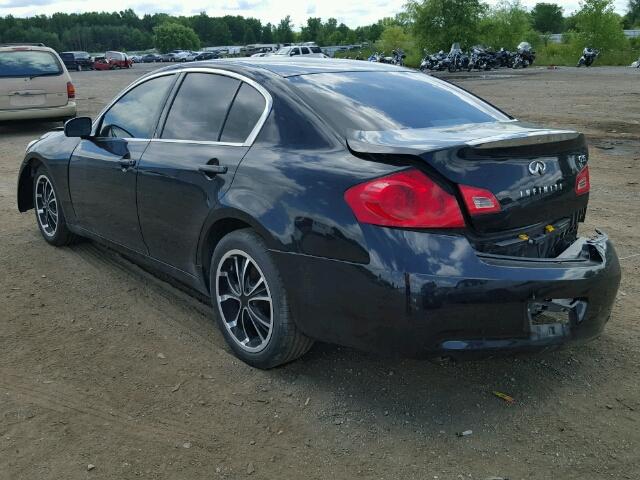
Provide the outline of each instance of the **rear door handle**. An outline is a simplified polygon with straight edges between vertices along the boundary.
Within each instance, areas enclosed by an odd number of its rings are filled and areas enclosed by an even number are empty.
[[[130,154],[127,153],[127,154],[122,157],[119,161],[119,163],[122,169],[125,170],[134,166],[135,166],[136,162],[135,160],[130,158]]]
[[[225,174],[228,170],[227,166],[221,165],[214,165],[216,164],[211,165],[207,164],[199,167],[199,171],[205,174],[208,178],[220,174]]]

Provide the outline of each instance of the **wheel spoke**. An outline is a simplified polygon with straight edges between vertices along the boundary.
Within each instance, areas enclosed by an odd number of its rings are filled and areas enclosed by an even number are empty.
[[[246,308],[247,313],[250,320],[256,332],[260,338],[261,342],[264,342],[265,337],[264,336],[261,331],[260,324],[261,322],[254,315],[249,308]],[[267,333],[269,328],[270,327],[267,327]]]
[[[247,292],[247,295],[250,296],[254,294],[258,288],[259,287],[264,284],[264,277],[261,276],[257,282],[256,281],[255,285],[251,286],[249,292]]]
[[[258,295],[248,299],[248,302],[261,301],[267,302],[271,303],[271,299],[270,296],[258,296]]]
[[[256,313],[251,306],[248,306],[247,308],[248,314],[249,312],[250,317],[254,323],[254,325],[256,321],[264,327],[268,329],[267,330],[271,328],[271,326],[270,322],[264,319],[261,314]]]
[[[226,282],[229,289],[232,293],[234,295],[238,298],[240,297],[240,292],[236,289],[231,280],[229,276],[228,272],[221,272],[219,275],[220,278],[224,278]]]

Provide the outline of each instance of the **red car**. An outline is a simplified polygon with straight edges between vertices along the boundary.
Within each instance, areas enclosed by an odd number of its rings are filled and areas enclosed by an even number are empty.
[[[112,51],[107,51],[105,55],[106,60],[115,68],[131,68],[133,64],[132,59],[126,54],[122,52]]]

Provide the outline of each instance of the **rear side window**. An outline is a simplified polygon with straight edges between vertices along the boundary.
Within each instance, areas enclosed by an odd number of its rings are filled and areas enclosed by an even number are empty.
[[[345,134],[350,130],[374,131],[424,128],[510,120],[506,115],[480,99],[452,85],[438,81],[420,73],[404,72],[388,72],[356,72],[326,73],[288,77],[290,81],[296,86],[311,108],[320,114],[341,133]]]
[[[28,77],[43,76],[60,75],[63,71],[59,61],[52,53],[45,51],[6,51],[0,52],[0,77]]]
[[[237,79],[221,75],[201,73],[189,73],[181,85],[169,112],[162,135],[164,139],[204,141],[218,141],[223,124],[240,83]]]
[[[223,132],[219,141],[225,142],[240,143],[245,141],[253,130],[264,111],[266,106],[264,97],[257,90],[246,83],[242,83],[234,101],[225,124]]]
[[[322,50],[318,47],[310,47],[311,52],[314,53],[322,53]]]
[[[308,48],[307,47],[303,47],[301,48],[302,54],[308,54],[310,53]]]
[[[157,120],[174,79],[174,75],[167,75],[152,79],[139,85],[131,90],[116,102],[103,117],[100,129],[100,136],[107,137],[132,138],[151,138],[154,132]]]

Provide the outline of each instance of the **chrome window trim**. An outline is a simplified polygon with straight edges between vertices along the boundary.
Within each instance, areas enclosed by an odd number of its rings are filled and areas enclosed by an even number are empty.
[[[166,143],[178,143],[207,145],[230,146],[236,146],[251,147],[260,132],[270,113],[273,105],[273,100],[269,92],[261,85],[255,81],[241,74],[234,72],[221,69],[197,67],[187,67],[182,69],[158,72],[136,80],[129,85],[100,112],[93,124],[93,131],[94,135],[98,126],[109,109],[130,91],[141,84],[158,77],[170,75],[185,75],[189,73],[195,73],[216,74],[234,78],[251,86],[257,90],[263,97],[265,101],[265,107],[256,124],[244,142],[229,142],[190,140],[180,139],[148,138],[124,138],[124,140],[131,141],[146,141]],[[172,99],[179,93],[179,88]]]

